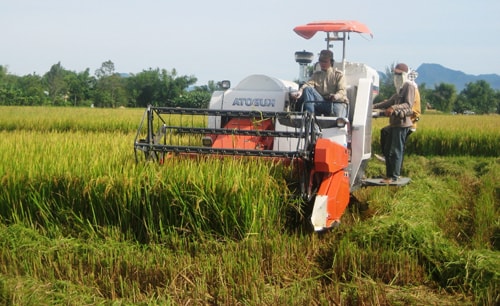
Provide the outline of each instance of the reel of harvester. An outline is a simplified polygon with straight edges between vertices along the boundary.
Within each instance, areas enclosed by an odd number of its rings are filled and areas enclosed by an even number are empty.
[[[178,157],[223,156],[267,158],[296,166],[301,195],[307,202],[312,199],[314,189],[311,185],[311,171],[313,167],[314,148],[320,131],[313,115],[306,112],[273,112],[180,108],[147,106],[141,121],[134,142],[134,150],[136,162],[143,160],[157,162],[162,164],[166,158]],[[220,122],[221,127],[211,127],[211,121]],[[281,130],[275,127],[282,126]]]

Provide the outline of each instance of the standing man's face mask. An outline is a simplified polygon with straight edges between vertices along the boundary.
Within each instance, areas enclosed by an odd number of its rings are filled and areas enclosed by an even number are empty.
[[[396,89],[396,90],[398,93],[401,89],[407,78],[407,73],[403,72],[401,73],[394,73],[394,85]]]

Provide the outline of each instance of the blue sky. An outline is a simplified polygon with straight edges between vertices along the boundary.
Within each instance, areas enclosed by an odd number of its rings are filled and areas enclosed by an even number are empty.
[[[394,62],[404,62],[416,69],[421,63],[435,63],[470,74],[500,74],[500,0],[436,0],[406,1],[384,0],[375,1],[295,0],[255,0],[249,1],[227,0],[193,0],[189,1],[153,0],[0,0],[0,65],[7,66],[9,72],[16,75],[43,74],[59,61],[64,68],[78,72],[89,68],[92,74],[107,60],[113,61],[117,72],[136,73],[149,68],[176,69],[178,75],[192,75],[198,78],[198,85],[206,84],[210,80],[230,79],[235,84],[248,75],[258,73],[289,80],[297,79],[298,67],[294,60],[295,51],[305,50],[317,53],[326,46],[323,35],[317,35],[308,41],[292,32],[295,26],[318,20],[357,20],[366,24],[373,32],[374,38],[353,34],[347,44],[347,60],[365,63],[382,72]],[[335,45],[336,60],[340,60],[340,45]]]

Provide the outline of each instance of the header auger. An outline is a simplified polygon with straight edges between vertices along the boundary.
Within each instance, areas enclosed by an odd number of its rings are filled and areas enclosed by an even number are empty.
[[[351,32],[371,34],[367,27],[356,21],[323,21],[296,27],[293,31],[309,40],[318,30],[327,34],[327,48],[331,47],[332,42],[339,41],[343,43],[342,61],[334,64],[336,68],[343,71],[348,85],[349,111],[347,117],[319,116],[297,109],[289,94],[299,89],[300,83],[287,81],[264,75],[250,75],[234,87],[214,92],[207,109],[174,108],[149,106],[144,113],[134,144],[136,159],[142,156],[161,163],[167,154],[252,156],[276,159],[300,164],[299,182],[302,198],[313,206],[310,220],[316,232],[337,226],[349,202],[351,192],[363,185],[364,170],[371,155],[371,110],[373,100],[378,93],[379,79],[378,72],[364,64],[347,62],[345,58],[345,37]],[[295,54],[302,75],[312,60],[312,52],[300,51]]]

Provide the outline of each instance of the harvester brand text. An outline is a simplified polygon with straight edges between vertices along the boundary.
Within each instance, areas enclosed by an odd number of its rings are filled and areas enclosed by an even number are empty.
[[[237,105],[238,106],[251,106],[270,107],[274,107],[275,105],[275,99],[259,98],[235,98],[232,104],[233,106]]]

